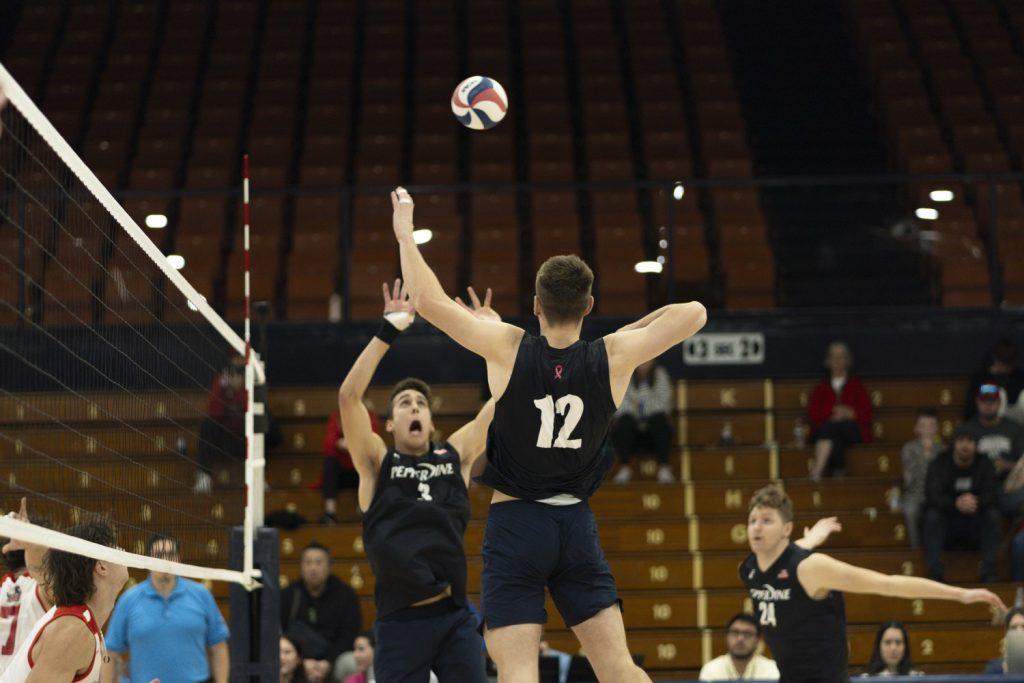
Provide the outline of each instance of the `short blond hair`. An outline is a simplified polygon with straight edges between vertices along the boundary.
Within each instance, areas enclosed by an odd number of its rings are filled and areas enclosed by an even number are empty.
[[[791,522],[793,518],[793,507],[792,502],[786,493],[779,487],[773,484],[763,487],[754,493],[750,500],[748,511],[752,511],[756,508],[761,507],[777,510],[785,523]]]

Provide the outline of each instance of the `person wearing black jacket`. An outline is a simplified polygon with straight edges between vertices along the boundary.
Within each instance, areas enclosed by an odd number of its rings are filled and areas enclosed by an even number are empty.
[[[282,632],[302,648],[304,658],[303,663],[307,677],[312,681],[327,681],[336,660],[342,653],[351,650],[355,638],[362,628],[362,617],[358,597],[353,589],[330,572],[330,554],[328,548],[314,541],[304,548],[300,557],[301,579],[282,590],[280,619]]]
[[[952,448],[938,455],[929,466],[926,477],[926,510],[923,536],[930,578],[941,581],[943,577],[942,550],[949,546],[966,546],[980,548],[982,555],[980,579],[984,583],[995,580],[996,559],[1000,540],[1000,519],[997,504],[997,478],[991,461],[985,457],[978,457],[976,436],[960,427],[955,434]]]

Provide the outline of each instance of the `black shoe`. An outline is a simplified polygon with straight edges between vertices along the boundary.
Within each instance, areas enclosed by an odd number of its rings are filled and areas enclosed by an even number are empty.
[[[329,525],[331,526],[339,524],[337,517],[333,513],[324,512],[322,516],[319,518],[318,523],[322,525]]]

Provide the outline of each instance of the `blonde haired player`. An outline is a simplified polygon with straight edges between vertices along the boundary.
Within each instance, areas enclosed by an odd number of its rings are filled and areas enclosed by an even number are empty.
[[[4,576],[0,588],[0,674],[6,670],[18,649],[36,624],[52,606],[52,599],[40,580],[43,576],[42,567],[46,548],[35,544],[12,540],[3,546],[2,553],[23,551],[25,558],[25,570],[17,575],[9,573]],[[9,513],[8,517],[22,521],[28,521],[27,500],[23,496],[19,511]]]
[[[821,553],[814,553],[804,544],[791,542],[793,508],[790,499],[779,487],[769,485],[756,492],[750,500],[747,533],[752,552],[740,566],[740,576],[752,599],[756,616],[778,664],[782,681],[846,681],[848,653],[843,592],[873,594],[906,599],[941,599],[965,603],[986,603],[1005,612],[1005,606],[997,595],[987,590],[958,588],[919,577],[884,574],[845,563]]]

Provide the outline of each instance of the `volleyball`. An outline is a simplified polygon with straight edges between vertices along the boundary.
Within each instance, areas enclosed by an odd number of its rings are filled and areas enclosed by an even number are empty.
[[[456,87],[452,97],[452,110],[457,120],[465,126],[475,130],[490,129],[499,123],[504,117],[507,111],[507,98],[504,88],[496,80],[482,76],[473,76],[464,80]]]

